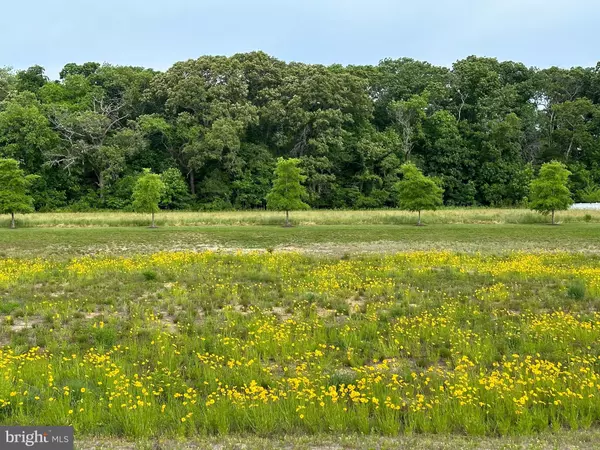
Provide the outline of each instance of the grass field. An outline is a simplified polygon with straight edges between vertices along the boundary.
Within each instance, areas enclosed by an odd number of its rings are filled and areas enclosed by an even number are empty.
[[[429,226],[344,224],[302,226],[289,229],[266,225],[227,226],[219,225],[165,227],[153,230],[142,227],[32,227],[0,232],[0,423],[74,425],[80,448],[289,448],[589,448],[597,440],[600,405],[600,226],[595,219],[554,227],[542,224],[433,223]]]
[[[115,227],[148,226],[150,220],[147,216],[134,213],[108,211],[100,213],[39,213],[17,217],[19,227]],[[292,224],[304,226],[317,225],[396,225],[416,223],[416,213],[397,210],[370,210],[356,211],[310,210],[290,213]],[[222,226],[267,225],[282,225],[284,218],[283,213],[268,211],[255,211],[207,212],[174,212],[162,211],[155,217],[158,226],[197,226],[218,225]],[[446,208],[441,210],[423,213],[423,222],[430,224],[523,224],[546,223],[548,218],[526,209],[462,208]],[[564,223],[583,222],[600,222],[600,210],[571,210],[557,213],[557,220]],[[0,228],[9,226],[10,217],[0,215]]]
[[[14,230],[0,229],[0,257],[41,257],[64,258],[84,255],[148,253],[173,250],[220,250],[224,251],[249,250],[295,250],[317,254],[328,254],[341,256],[347,253],[371,253],[416,250],[443,249],[464,252],[505,253],[513,251],[571,251],[595,254],[600,250],[600,225],[595,223],[573,223],[554,227],[544,224],[520,225],[476,225],[472,224],[436,225],[417,227],[410,225],[337,225],[296,227],[287,229],[279,226],[215,226],[193,227],[165,227],[153,230],[139,227],[82,228],[26,228]]]
[[[73,423],[79,432],[133,437],[244,433],[263,435],[295,433],[372,433],[390,435],[407,432],[462,433],[477,435],[520,434],[551,429],[590,427],[600,418],[598,359],[600,273],[600,259],[567,254],[486,256],[431,251],[344,258],[319,258],[289,252],[235,254],[172,252],[133,257],[87,257],[63,262],[6,259],[0,266],[0,282],[4,288],[1,319],[4,350],[0,355],[5,380],[0,381],[0,411],[2,420],[23,423]]]

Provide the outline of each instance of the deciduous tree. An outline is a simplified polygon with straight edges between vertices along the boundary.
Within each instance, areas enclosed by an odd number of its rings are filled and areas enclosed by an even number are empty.
[[[155,223],[155,213],[160,211],[159,204],[165,192],[165,185],[161,179],[160,175],[151,173],[150,169],[144,169],[143,173],[137,181],[133,191],[133,207],[136,212],[145,213],[150,213],[152,218],[151,221],[151,228],[156,228]]]
[[[396,187],[399,199],[399,206],[401,209],[418,212],[418,220],[417,225],[421,226],[421,211],[426,210],[434,210],[443,204],[442,200],[443,188],[439,186],[438,181],[425,176],[417,166],[410,162],[403,165],[401,169],[403,179],[397,183]]]
[[[29,187],[36,177],[35,175],[30,175],[26,176],[23,170],[19,168],[19,163],[13,159],[0,159],[0,214],[11,214],[11,221],[10,228],[15,229],[15,213],[27,213],[33,211],[33,199],[28,193]]]
[[[306,190],[302,184],[307,179],[298,166],[301,160],[294,158],[287,159],[279,158],[274,172],[275,178],[271,192],[266,197],[268,210],[269,209],[286,211],[285,227],[290,227],[289,216],[289,211],[307,209],[310,207],[303,200],[306,196]]]
[[[567,210],[573,203],[570,191],[567,185],[570,173],[563,163],[553,161],[542,165],[538,176],[531,184],[531,209],[535,210],[545,215],[551,213],[552,221],[553,226],[555,223],[555,210]]]

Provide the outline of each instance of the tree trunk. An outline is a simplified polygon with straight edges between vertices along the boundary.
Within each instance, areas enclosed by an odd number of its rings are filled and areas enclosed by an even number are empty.
[[[190,171],[189,176],[190,190],[192,195],[195,196],[196,194],[195,185],[195,181],[194,170]]]
[[[555,212],[556,211],[552,210],[552,225],[555,225]]]
[[[98,182],[100,194],[100,198],[103,202],[104,198],[104,177],[101,171],[98,175]]]
[[[566,154],[566,156],[565,160],[568,161],[570,154],[574,141],[574,133],[571,139]]]
[[[156,228],[155,223],[155,214],[156,213],[152,212],[152,219],[151,228]]]
[[[15,216],[13,211],[11,214],[11,224],[10,228],[13,229],[15,229],[16,228],[15,223]]]
[[[420,226],[421,224],[421,212],[419,209],[418,214],[418,224],[416,225]]]
[[[289,216],[289,211],[286,210],[286,216],[285,227],[290,227]]]

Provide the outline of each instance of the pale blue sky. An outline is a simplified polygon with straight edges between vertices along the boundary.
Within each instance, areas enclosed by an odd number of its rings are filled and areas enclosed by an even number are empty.
[[[175,62],[208,54],[232,54],[260,49],[283,60],[316,63],[375,64],[384,57],[411,57],[444,66],[472,54],[522,61],[529,66],[594,66],[600,58],[600,39],[597,32],[600,21],[600,0],[297,0],[168,0],[20,0],[3,3],[0,30],[0,65],[20,69],[35,64],[43,65],[54,78],[65,63],[94,61],[125,65],[139,65],[164,70]]]

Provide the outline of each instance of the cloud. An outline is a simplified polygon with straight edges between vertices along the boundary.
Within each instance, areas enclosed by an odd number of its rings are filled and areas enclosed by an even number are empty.
[[[595,30],[600,12],[600,2],[593,0],[431,0],[406,1],[396,0],[307,0],[301,1],[269,0],[169,0],[106,0],[99,2],[75,0],[56,0],[52,2],[36,2],[35,7],[26,2],[9,2],[3,6],[3,15],[8,18],[0,29],[0,64],[22,68],[36,63],[55,69],[69,62],[96,61],[150,66],[164,70],[177,60],[199,57],[203,54],[226,54],[261,49],[282,59],[321,63],[372,64],[385,57],[407,56],[446,65],[472,54],[491,56],[521,61],[528,65],[588,65],[597,58],[597,46],[589,36],[589,30]]]

